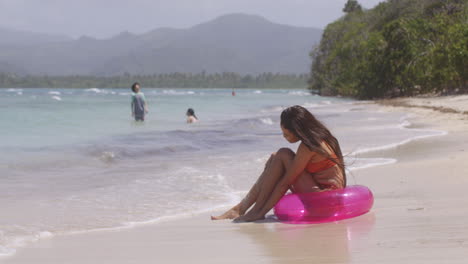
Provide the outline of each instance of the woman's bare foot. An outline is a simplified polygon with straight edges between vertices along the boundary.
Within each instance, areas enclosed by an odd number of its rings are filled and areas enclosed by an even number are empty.
[[[265,216],[255,214],[251,213],[252,214],[247,213],[247,214],[240,216],[234,219],[234,222],[238,223],[241,222],[251,222],[259,220],[261,220],[265,219]]]
[[[211,216],[211,220],[216,220],[233,219],[238,218],[240,215],[239,209],[239,205],[237,205],[229,210],[223,214],[218,216]]]

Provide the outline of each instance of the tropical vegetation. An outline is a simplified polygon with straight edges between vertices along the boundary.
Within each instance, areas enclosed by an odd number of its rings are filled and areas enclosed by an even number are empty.
[[[345,14],[342,18],[328,25],[324,31],[320,44],[310,53],[313,60],[308,88],[325,95],[339,95],[365,99],[399,96],[409,96],[430,93],[453,93],[468,92],[468,0],[388,0],[369,10],[364,10],[356,0],[348,0],[343,10]]]
[[[92,88],[96,87],[101,88],[121,88],[130,87],[136,80],[146,87],[163,88],[307,88],[308,74],[293,74],[265,73],[257,75],[243,75],[236,73],[224,72],[226,73],[209,73],[202,72],[197,74],[185,73],[160,74],[148,75],[134,75],[126,74],[119,76],[104,77],[94,76],[21,76],[13,74],[0,73],[0,88]]]

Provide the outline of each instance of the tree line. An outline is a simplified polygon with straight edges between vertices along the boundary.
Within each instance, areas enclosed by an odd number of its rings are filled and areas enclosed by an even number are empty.
[[[13,74],[4,73],[0,73],[0,88],[92,88],[96,87],[101,88],[126,88],[131,86],[136,80],[146,87],[163,88],[306,88],[309,74],[294,74],[264,73],[256,75],[243,75],[236,73],[208,73],[202,72],[197,74],[187,73],[153,74],[154,75],[134,75],[126,74],[119,76],[102,77],[98,76],[21,76]]]
[[[343,10],[345,14],[342,18],[328,25],[325,30],[320,43],[311,53],[312,63],[309,85],[309,89],[318,90],[321,95],[340,95],[366,99],[400,96],[409,96],[428,93],[455,93],[468,92],[468,5],[466,0],[388,0],[369,10],[364,10],[356,0],[348,0]]]

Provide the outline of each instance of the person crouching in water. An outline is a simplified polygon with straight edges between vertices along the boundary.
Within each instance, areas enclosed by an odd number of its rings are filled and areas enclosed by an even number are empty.
[[[187,123],[193,123],[198,121],[198,119],[196,115],[195,114],[194,110],[191,108],[189,108],[186,113],[187,119]]]
[[[284,110],[281,114],[281,128],[284,138],[290,143],[301,142],[296,152],[288,148],[282,148],[272,155],[266,163],[264,170],[243,200],[225,213],[219,216],[212,216],[212,220],[231,219],[238,221],[252,221],[264,219],[266,214],[283,196],[289,189],[294,193],[304,193],[346,188],[346,177],[344,163],[341,149],[337,140],[325,126],[306,109],[300,106],[293,106]],[[254,206],[247,212],[252,205]]]
[[[132,115],[135,119],[135,121],[144,121],[145,117],[145,114],[149,112],[148,111],[146,100],[144,95],[140,90],[140,85],[137,81],[132,85],[131,89],[133,93],[132,94],[131,107]]]

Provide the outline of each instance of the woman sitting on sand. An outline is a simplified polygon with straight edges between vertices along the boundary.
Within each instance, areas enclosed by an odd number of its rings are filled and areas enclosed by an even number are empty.
[[[263,172],[242,201],[222,215],[216,217],[212,216],[212,220],[231,219],[238,221],[252,221],[264,219],[267,212],[278,202],[288,189],[295,193],[315,192],[332,189],[340,189],[346,187],[346,177],[342,153],[338,141],[323,124],[319,121],[306,109],[300,106],[293,106],[284,110],[281,115],[281,128],[285,139],[290,143],[301,142],[296,153],[288,148],[281,148],[268,159]],[[246,212],[254,204],[253,208]]]

